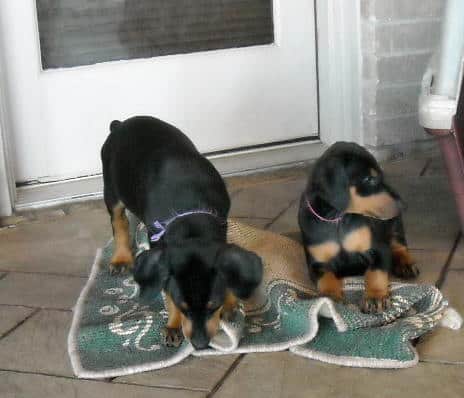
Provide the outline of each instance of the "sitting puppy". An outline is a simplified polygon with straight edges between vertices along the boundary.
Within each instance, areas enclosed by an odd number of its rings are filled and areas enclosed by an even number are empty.
[[[342,278],[348,276],[365,275],[366,290],[362,306],[364,312],[373,313],[380,312],[390,307],[389,274],[401,277],[410,278],[418,275],[418,271],[407,248],[401,216],[401,201],[399,195],[385,183],[382,171],[373,156],[360,146],[353,143],[339,142],[330,147],[315,164],[311,177],[301,198],[298,218],[310,274],[320,293],[336,300],[343,300],[343,289]]]
[[[138,255],[133,269],[134,279],[142,288],[150,286],[164,291],[169,315],[165,331],[166,344],[177,346],[182,342],[182,332],[197,349],[206,348],[217,331],[221,315],[228,316],[234,309],[238,298],[243,299],[249,297],[262,280],[262,262],[258,256],[237,246],[226,243],[227,219],[230,206],[230,200],[223,180],[211,163],[197,151],[192,142],[180,131],[167,123],[151,117],[134,117],[123,122],[113,121],[110,127],[111,132],[101,150],[104,182],[104,200],[111,217],[115,246],[115,250],[111,262],[111,272],[116,273],[121,272],[134,264],[129,241],[128,221],[125,214],[126,207],[146,224],[150,239],[150,249]]]

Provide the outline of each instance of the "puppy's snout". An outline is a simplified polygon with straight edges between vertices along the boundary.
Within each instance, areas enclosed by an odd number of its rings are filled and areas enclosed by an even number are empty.
[[[191,338],[190,340],[194,348],[198,350],[202,349],[206,349],[209,345],[210,339],[205,333],[195,333]]]

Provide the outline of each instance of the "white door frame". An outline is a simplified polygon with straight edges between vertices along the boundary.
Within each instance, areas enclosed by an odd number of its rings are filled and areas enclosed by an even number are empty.
[[[360,33],[360,0],[351,1],[341,0],[314,0],[317,31],[317,51],[319,98],[319,141],[302,142],[236,152],[212,156],[211,160],[223,174],[229,174],[265,168],[270,166],[296,163],[316,158],[327,145],[339,140],[353,141],[361,144],[361,56]],[[0,69],[0,216],[11,214],[12,210],[26,207],[16,201],[16,191],[9,146],[13,133],[8,127],[8,112],[6,98],[3,90],[5,78]],[[66,187],[60,186],[57,191],[62,193],[53,200],[44,200],[32,207],[55,204],[61,201],[81,199],[101,195],[101,192],[73,192],[63,199]],[[91,186],[101,186],[101,177],[96,177],[96,181],[91,181]],[[23,196],[32,193],[31,189],[24,189]],[[21,203],[27,203],[29,199],[24,199]],[[0,66],[2,60],[0,50]]]
[[[9,144],[9,137],[11,137],[11,130],[9,129],[6,96],[3,83],[5,80],[3,65],[4,60],[2,56],[1,46],[0,49],[0,216],[8,216],[12,214],[14,205],[16,198],[16,191],[14,175],[13,164],[10,154],[12,153]]]

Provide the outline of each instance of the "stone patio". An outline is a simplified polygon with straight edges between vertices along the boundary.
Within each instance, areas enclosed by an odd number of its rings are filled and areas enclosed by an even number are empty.
[[[189,359],[173,368],[102,381],[77,380],[73,376],[66,350],[66,340],[72,315],[71,310],[85,281],[96,250],[110,237],[111,230],[108,217],[101,200],[35,212],[31,212],[0,220],[0,398],[32,397],[36,398],[71,397],[215,397],[377,397],[464,397],[464,332],[439,329],[422,339],[417,346],[422,360],[418,367],[402,370],[373,370],[338,367],[292,355],[288,352],[223,356],[217,358]],[[452,305],[464,314],[464,247],[459,230],[459,224],[440,158],[431,154],[384,164],[386,174],[409,205],[405,220],[410,245],[422,271],[420,282],[434,284],[438,281]],[[228,179],[233,204],[231,215],[253,225],[297,237],[296,213],[299,195],[306,182],[306,167]]]

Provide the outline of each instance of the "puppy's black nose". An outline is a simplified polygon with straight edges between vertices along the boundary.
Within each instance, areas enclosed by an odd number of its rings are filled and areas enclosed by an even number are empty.
[[[190,340],[194,348],[198,350],[205,349],[208,347],[210,340],[208,336],[200,334],[200,335],[191,336],[193,337]]]

